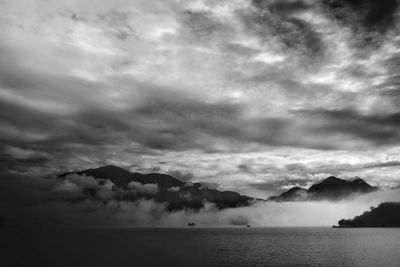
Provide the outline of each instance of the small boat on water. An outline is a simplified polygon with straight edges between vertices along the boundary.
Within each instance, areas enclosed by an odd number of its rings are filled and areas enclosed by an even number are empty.
[[[191,226],[195,226],[195,223],[194,222],[190,222],[189,221],[188,226],[193,227]]]
[[[247,223],[246,227],[249,228],[252,226],[248,224]]]

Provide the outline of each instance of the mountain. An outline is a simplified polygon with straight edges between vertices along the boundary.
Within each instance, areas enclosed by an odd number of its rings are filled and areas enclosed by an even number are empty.
[[[345,180],[331,176],[318,184],[315,184],[308,189],[308,193],[310,198],[315,200],[324,199],[340,199],[345,198],[355,193],[368,193],[376,190],[377,188],[370,185],[360,178],[353,180]]]
[[[112,182],[119,187],[126,188],[130,182],[137,182],[143,184],[157,184],[160,189],[166,189],[172,187],[181,186],[185,183],[169,175],[156,173],[144,174],[136,173],[132,173],[122,168],[112,165],[108,165],[94,169],[90,169],[82,171],[65,173],[57,176],[61,178],[73,173],[80,175],[84,175],[92,177],[99,179],[108,179]]]
[[[363,214],[352,219],[343,219],[338,222],[340,228],[351,227],[400,227],[400,202],[385,202],[380,204],[377,208],[373,208],[369,211],[364,212]]]
[[[353,180],[346,180],[331,176],[321,182],[316,184],[312,185],[308,190],[300,187],[294,187],[285,192],[278,196],[274,196],[269,198],[268,200],[281,202],[290,201],[320,200],[337,200],[345,198],[350,196],[354,194],[362,194],[371,192],[377,190],[377,188],[370,185],[360,178],[357,178]]]
[[[221,191],[214,189],[210,189],[204,186],[200,183],[185,183],[167,174],[151,173],[148,174],[132,173],[117,166],[109,165],[103,167],[81,171],[64,173],[58,176],[59,178],[66,179],[72,174],[83,175],[95,178],[102,184],[108,178],[115,186],[114,191],[118,193],[119,199],[130,201],[134,201],[138,199],[153,199],[158,202],[166,202],[169,210],[177,210],[186,208],[197,209],[203,208],[207,202],[212,203],[219,209],[234,207],[247,206],[257,199],[246,196],[233,191]],[[154,193],[136,191],[135,194],[129,194],[132,184],[135,186],[153,186],[158,189]],[[96,188],[83,188],[83,192],[90,197],[96,197],[98,192]]]
[[[307,190],[303,188],[299,187],[294,187],[283,193],[274,199],[269,198],[269,200],[282,201],[282,202],[289,201],[295,201],[306,200],[308,195]]]

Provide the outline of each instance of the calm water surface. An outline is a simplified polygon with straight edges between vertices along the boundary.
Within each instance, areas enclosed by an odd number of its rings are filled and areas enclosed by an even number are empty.
[[[79,228],[26,230],[10,231],[2,229],[0,233],[4,235],[3,243],[7,248],[4,255],[9,255],[3,260],[7,264],[16,264],[15,266],[152,266],[400,266],[400,229],[396,228],[387,229],[377,228],[350,229],[312,228],[195,228],[103,228],[89,229]]]

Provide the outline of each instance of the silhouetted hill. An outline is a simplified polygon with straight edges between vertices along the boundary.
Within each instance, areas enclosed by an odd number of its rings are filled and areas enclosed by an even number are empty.
[[[144,174],[136,173],[132,173],[122,168],[112,165],[108,165],[94,169],[90,169],[82,171],[74,172],[69,172],[58,176],[60,177],[64,177],[69,174],[76,173],[76,174],[90,176],[99,179],[108,179],[113,182],[116,186],[121,187],[125,187],[132,181],[141,183],[142,184],[157,184],[161,188],[168,188],[177,186],[181,186],[185,183],[169,175],[156,173]]]
[[[369,211],[364,212],[363,214],[352,219],[343,219],[338,222],[339,227],[394,227],[400,227],[400,202],[386,202],[380,204],[377,208],[373,208]]]
[[[147,174],[133,173],[116,166],[109,165],[103,167],[75,172],[70,172],[59,175],[60,178],[65,178],[69,175],[73,174],[84,175],[100,179],[108,179],[116,186],[116,190],[129,190],[129,183],[134,182],[144,185],[157,185],[158,189],[155,194],[136,192],[136,194],[127,194],[121,193],[120,199],[134,201],[140,198],[153,199],[159,202],[167,202],[168,208],[173,210],[186,208],[199,209],[204,207],[205,203],[213,203],[219,209],[231,207],[237,207],[250,205],[255,199],[247,196],[241,195],[236,192],[230,191],[221,191],[213,189],[209,189],[198,183],[185,183],[167,174],[151,173]],[[92,197],[96,197],[96,189],[88,188],[83,192]]]
[[[326,179],[320,183],[312,186],[308,189],[309,198],[316,199],[339,199],[347,197],[354,193],[368,193],[376,190],[377,188],[370,185],[363,180],[359,178],[349,181],[338,178],[331,176]]]
[[[307,197],[307,190],[303,188],[299,187],[294,187],[283,193],[278,197],[280,201],[284,201],[301,200],[305,200]]]
[[[271,197],[267,200],[274,201],[293,201],[316,200],[337,200],[342,199],[348,197],[353,194],[359,194],[368,193],[377,190],[377,188],[370,185],[363,180],[359,178],[352,180],[346,180],[342,179],[332,176],[331,176],[319,183],[312,185],[308,190],[303,188],[298,187],[294,187],[285,192],[278,196]]]

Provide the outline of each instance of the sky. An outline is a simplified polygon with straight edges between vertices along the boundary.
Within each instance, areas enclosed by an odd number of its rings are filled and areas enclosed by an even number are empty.
[[[331,175],[347,178],[359,176],[371,184],[386,187],[399,186],[400,146],[400,66],[399,3],[395,0],[334,0],[328,1],[250,0],[210,1],[172,0],[56,1],[40,0],[24,1],[0,0],[0,126],[0,168],[12,173],[34,175],[52,175],[71,170],[79,170],[112,164],[134,171],[168,173],[182,180],[204,181],[222,190],[234,190],[244,194],[265,198],[296,185],[306,187]]]

